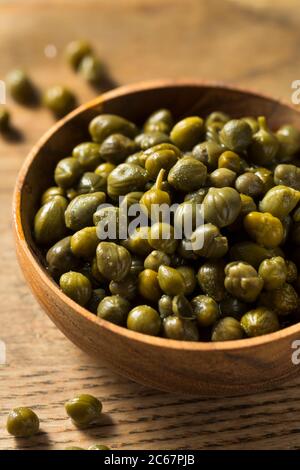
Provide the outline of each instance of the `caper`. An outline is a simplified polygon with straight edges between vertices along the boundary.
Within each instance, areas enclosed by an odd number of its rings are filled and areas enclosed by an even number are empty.
[[[97,265],[100,272],[106,279],[110,280],[119,281],[125,278],[129,272],[131,265],[131,258],[130,254],[127,249],[112,242],[101,242],[98,246],[96,251],[97,261]]]
[[[97,316],[112,323],[119,325],[125,325],[126,323],[127,316],[130,310],[130,304],[128,300],[123,297],[119,295],[108,296],[103,298],[100,302],[97,309]]]
[[[171,315],[166,318],[164,318],[163,323],[163,330],[164,336],[171,339],[187,341],[199,341],[199,333],[195,321],[187,320],[179,317],[175,315]]]
[[[30,408],[24,407],[18,407],[11,410],[8,416],[6,426],[8,433],[16,437],[29,437],[34,435],[39,432],[39,419],[37,415]]]
[[[102,143],[107,137],[113,134],[121,134],[127,137],[132,138],[136,136],[138,132],[137,127],[132,123],[126,119],[122,117],[116,115],[110,114],[103,114],[94,118],[91,122],[89,126],[89,131],[94,141],[98,143]]]
[[[146,305],[141,305],[134,308],[129,312],[127,320],[127,328],[131,330],[146,334],[153,336],[157,336],[159,334],[161,327],[161,320],[159,315],[157,311],[151,307]]]
[[[219,308],[217,302],[212,298],[208,296],[203,295],[199,295],[194,297],[191,303],[192,308],[198,324],[201,327],[208,327],[213,325],[218,319],[220,315]]]
[[[229,316],[221,319],[216,324],[213,329],[211,340],[214,342],[219,341],[226,341],[242,339],[244,333],[239,321],[234,318]]]
[[[60,287],[64,293],[70,298],[82,306],[86,305],[90,299],[92,291],[91,283],[88,278],[79,272],[70,271],[65,273],[61,276],[59,281]]]
[[[65,212],[65,223],[67,227],[75,231],[81,230],[87,226],[93,226],[93,216],[97,209],[99,205],[105,202],[106,196],[104,192],[96,192],[89,194],[83,194],[76,197],[70,202]]]
[[[82,169],[79,162],[76,158],[72,157],[68,157],[59,161],[56,167],[54,176],[56,184],[60,187],[64,189],[72,188],[78,181],[82,173]]]
[[[86,171],[93,171],[102,163],[102,159],[100,153],[100,145],[96,143],[92,142],[85,142],[76,146],[73,150],[72,154],[78,161],[81,167]]]
[[[69,400],[65,404],[65,409],[68,416],[72,419],[73,423],[80,427],[89,425],[98,421],[101,416],[102,408],[102,403],[98,399],[91,395],[87,394],[81,394]]]
[[[71,111],[76,107],[76,99],[74,94],[67,88],[58,84],[57,86],[53,86],[47,89],[43,97],[43,103],[45,107],[52,111],[55,116],[60,118],[67,114]]]
[[[191,116],[193,117],[188,117],[180,121],[175,125],[171,131],[170,136],[175,145],[182,150],[190,150],[200,141],[201,135],[203,131],[203,119],[197,116]]]
[[[67,200],[61,196],[56,196],[41,207],[37,213],[34,220],[34,234],[36,242],[42,245],[50,245],[55,243],[66,235],[67,230],[65,223],[65,211],[67,207]]]
[[[102,143],[100,147],[100,155],[102,159],[106,161],[115,165],[117,165],[125,161],[126,157],[134,153],[137,149],[135,142],[129,138],[121,134],[116,133],[108,136]]]

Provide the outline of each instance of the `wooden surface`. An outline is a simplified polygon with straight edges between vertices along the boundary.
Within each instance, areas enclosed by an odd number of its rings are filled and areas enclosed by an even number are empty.
[[[300,448],[300,403],[299,394],[300,378],[270,392],[238,398],[214,399],[186,398],[154,391],[115,376],[104,366],[100,367],[63,337],[37,305],[24,282],[16,263],[11,232],[11,196],[16,174],[27,152],[52,121],[45,110],[27,110],[11,105],[15,124],[25,135],[17,142],[5,142],[0,138],[0,231],[1,243],[0,296],[0,336],[7,344],[7,365],[0,368],[0,449],[29,448],[62,449],[69,444],[86,446],[93,442],[102,442],[116,449],[176,449],[181,448],[212,449],[291,449]],[[183,77],[225,80],[289,99],[292,81],[299,78],[300,11],[296,0],[257,1],[239,0],[184,0],[101,0],[36,2],[0,1],[0,79],[10,68],[21,65],[27,68],[42,87],[52,83],[67,83],[75,89],[82,102],[95,94],[66,68],[60,53],[66,42],[79,36],[91,39],[102,57],[108,64],[112,76],[120,83],[163,77]],[[93,393],[104,401],[103,425],[84,432],[76,430],[65,416],[62,404],[68,398],[81,391]],[[17,442],[6,434],[4,427],[6,414],[12,406],[32,405],[41,417],[43,433],[34,439]],[[60,55],[55,59],[46,59],[42,51],[47,44],[56,44]]]

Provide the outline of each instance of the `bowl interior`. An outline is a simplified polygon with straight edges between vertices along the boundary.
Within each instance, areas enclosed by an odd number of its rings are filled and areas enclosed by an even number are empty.
[[[168,82],[157,84],[143,84],[124,87],[107,93],[76,110],[54,126],[40,141],[32,150],[21,171],[18,181],[17,192],[20,198],[20,212],[23,235],[34,257],[43,263],[43,253],[36,245],[32,235],[32,222],[39,205],[41,195],[44,190],[54,183],[53,178],[54,168],[59,160],[70,155],[74,147],[81,142],[89,140],[88,125],[91,119],[100,113],[115,113],[141,124],[150,113],[159,108],[165,107],[170,109],[176,119],[195,114],[204,117],[214,110],[220,110],[229,113],[232,117],[265,115],[271,127],[276,128],[285,123],[292,123],[300,128],[300,113],[288,105],[264,96],[220,85],[214,85],[194,83],[173,83]]]

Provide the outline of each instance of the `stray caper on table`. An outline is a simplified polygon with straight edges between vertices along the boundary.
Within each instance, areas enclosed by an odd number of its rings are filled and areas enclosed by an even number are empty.
[[[212,112],[205,119],[199,116],[188,116],[176,121],[168,109],[159,109],[149,116],[142,127],[121,116],[106,114],[96,116],[89,124],[90,141],[80,143],[56,165],[51,186],[41,196],[41,206],[34,219],[34,238],[44,253],[46,267],[66,295],[101,318],[140,333],[187,341],[225,341],[268,334],[299,321],[300,281],[298,274],[300,233],[300,131],[288,124],[271,131],[264,116],[233,118],[221,111]],[[125,236],[121,236],[123,205],[132,208],[138,203],[149,224],[136,227]],[[157,205],[171,206],[175,204],[176,209],[168,221],[162,219],[160,213],[152,210]],[[176,237],[176,226],[184,219],[190,220],[191,232],[183,237]],[[113,226],[116,230],[108,239],[100,236]],[[200,206],[204,219],[201,224],[196,217]],[[73,62],[75,67],[80,54],[80,50],[74,52]],[[200,247],[196,242],[200,236],[203,242]]]

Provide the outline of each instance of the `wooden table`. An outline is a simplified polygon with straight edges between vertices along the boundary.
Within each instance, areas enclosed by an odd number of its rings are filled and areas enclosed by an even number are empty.
[[[0,338],[7,343],[7,364],[0,367],[0,449],[62,449],[69,445],[87,446],[94,442],[105,443],[115,449],[300,449],[300,378],[270,392],[238,398],[202,399],[165,394],[130,382],[114,375],[105,365],[90,358],[65,339],[41,310],[25,284],[16,263],[11,232],[11,196],[17,172],[31,146],[52,123],[52,119],[44,109],[26,109],[9,102],[15,126],[22,134],[18,142],[0,140],[0,248]],[[89,99],[95,93],[66,67],[62,54],[65,43],[74,38],[83,37],[91,40],[116,81],[122,84],[141,80],[165,77],[176,78],[180,77],[230,81],[240,85],[253,87],[270,94],[290,99],[292,81],[299,78],[300,70],[300,11],[297,0],[266,0],[253,2],[249,0],[201,0],[120,0],[50,1],[2,1],[0,5],[0,78],[17,65],[27,68],[41,88],[54,83],[65,83],[76,90],[80,102]],[[86,431],[77,431],[64,414],[63,402],[78,392],[89,392],[103,399],[105,413],[101,424]],[[19,405],[35,407],[42,421],[42,432],[35,439],[16,441],[5,432],[5,421],[8,410]],[[57,47],[58,55],[54,59],[45,58],[44,49],[49,44]]]

